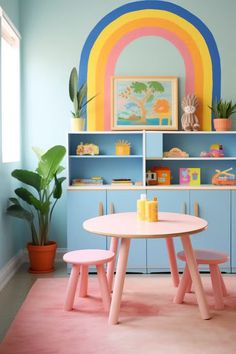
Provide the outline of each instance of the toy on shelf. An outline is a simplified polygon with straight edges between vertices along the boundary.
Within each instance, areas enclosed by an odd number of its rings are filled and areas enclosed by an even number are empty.
[[[96,145],[91,143],[89,144],[84,144],[81,142],[78,146],[77,144],[76,153],[78,155],[98,155],[99,153],[99,146]]]
[[[155,166],[150,169],[152,170],[148,170],[146,174],[146,184],[149,185],[170,185],[171,176],[171,172],[169,168],[167,167],[159,166]]]
[[[72,186],[96,186],[103,185],[103,178],[99,176],[94,176],[90,178],[81,178],[73,179],[72,182]]]
[[[193,186],[200,185],[201,181],[200,180],[200,168],[180,168],[179,171],[179,183],[182,185],[186,185]]]
[[[183,98],[182,103],[181,105],[184,112],[181,119],[182,126],[183,130],[188,131],[198,131],[200,128],[199,122],[197,116],[195,115],[196,109],[198,105],[198,100],[196,96],[192,94],[193,95],[187,95],[187,96]]]
[[[231,168],[221,171],[217,169],[214,171],[218,172],[212,176],[212,184],[217,185],[235,185],[236,183],[235,174],[231,173],[228,172],[233,169],[231,166]]]
[[[124,140],[118,140],[115,145],[116,155],[130,155],[130,145],[131,145],[128,141]]]
[[[189,154],[176,147],[173,148],[166,152],[164,152],[164,157],[169,157],[170,159],[170,157],[174,158],[183,157],[189,157]]]
[[[212,144],[210,147],[210,151],[206,152],[208,151],[202,151],[200,154],[201,157],[211,157],[215,158],[224,157],[224,152],[222,144]]]

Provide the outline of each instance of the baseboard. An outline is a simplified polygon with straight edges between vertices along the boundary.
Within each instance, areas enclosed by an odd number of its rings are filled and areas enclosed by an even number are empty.
[[[1,291],[14,275],[22,264],[24,263],[28,263],[29,262],[27,249],[23,249],[25,250],[20,250],[15,256],[10,259],[2,269],[0,269],[0,291]],[[61,262],[63,261],[62,257],[67,251],[67,249],[63,248],[58,248],[56,254],[55,261],[56,263]]]
[[[24,251],[22,250],[20,250],[17,254],[8,261],[3,268],[0,269],[0,292],[8,282],[14,275],[18,269],[24,262]]]

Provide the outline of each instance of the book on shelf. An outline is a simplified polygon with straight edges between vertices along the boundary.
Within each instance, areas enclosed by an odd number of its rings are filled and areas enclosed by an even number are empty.
[[[99,177],[93,177],[91,178],[87,178],[73,179],[72,182],[72,186],[96,186],[103,185],[103,179]]]
[[[131,179],[112,179],[111,185],[133,185],[133,183]]]

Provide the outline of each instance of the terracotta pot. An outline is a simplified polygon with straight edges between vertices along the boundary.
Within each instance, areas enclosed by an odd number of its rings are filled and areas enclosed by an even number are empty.
[[[216,118],[212,121],[214,122],[214,127],[216,131],[227,131],[231,130],[231,123],[232,123],[230,118]]]
[[[56,242],[52,241],[48,244],[43,246],[33,245],[32,243],[28,243],[27,246],[29,256],[30,264],[29,272],[32,273],[46,273],[53,272],[54,270],[54,263],[56,250],[57,246]]]
[[[71,127],[72,131],[84,131],[85,123],[85,119],[83,118],[71,118]]]

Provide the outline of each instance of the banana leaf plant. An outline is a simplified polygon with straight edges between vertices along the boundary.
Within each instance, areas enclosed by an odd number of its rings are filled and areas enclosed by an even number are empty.
[[[66,151],[65,146],[57,145],[48,150],[46,153],[42,153],[39,149],[34,149],[34,151],[38,157],[38,165],[35,171],[33,171],[22,169],[16,169],[12,171],[11,175],[28,187],[23,186],[15,189],[15,193],[18,198],[14,197],[8,198],[11,204],[7,209],[7,214],[17,218],[24,219],[29,225],[31,231],[32,241],[32,245],[47,245],[49,241],[49,227],[52,219],[52,215],[56,204],[62,195],[62,183],[67,178],[57,176],[65,169],[60,164],[65,155]]]

